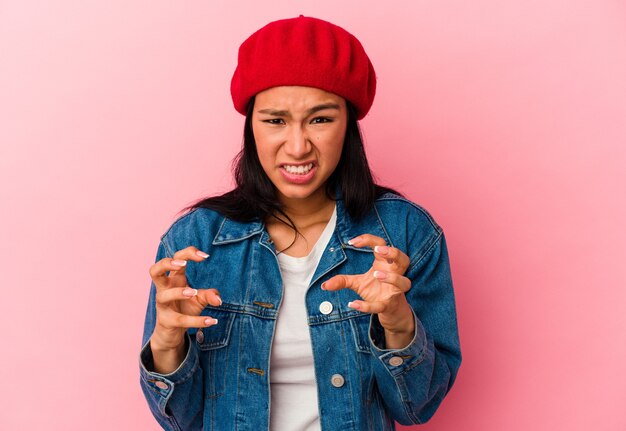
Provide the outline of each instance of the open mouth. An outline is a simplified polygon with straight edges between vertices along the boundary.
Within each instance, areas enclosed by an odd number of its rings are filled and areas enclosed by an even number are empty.
[[[308,163],[310,164],[294,166],[296,165],[284,165],[281,167],[290,174],[295,175],[305,175],[309,173],[313,167],[315,165],[312,163]]]

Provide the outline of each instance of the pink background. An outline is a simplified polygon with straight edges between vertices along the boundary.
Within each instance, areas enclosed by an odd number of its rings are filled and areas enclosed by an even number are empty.
[[[159,238],[181,208],[198,197],[230,188],[229,163],[241,144],[243,117],[233,110],[228,88],[239,44],[253,31],[272,20],[306,14],[337,23],[359,37],[375,65],[379,83],[376,103],[362,125],[372,166],[380,182],[396,187],[429,210],[446,231],[456,292],[463,362],[455,387],[424,430],[626,430],[626,327],[625,306],[626,208],[626,5],[622,0],[430,1],[403,2],[319,1],[228,2],[224,1],[0,1],[0,186],[3,281],[0,320],[2,335],[0,410],[2,429],[158,430],[138,385],[137,358],[149,286],[148,268],[153,262]]]

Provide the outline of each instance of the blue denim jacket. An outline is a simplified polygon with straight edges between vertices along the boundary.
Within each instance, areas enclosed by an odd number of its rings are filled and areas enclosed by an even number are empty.
[[[452,386],[461,362],[455,302],[444,232],[423,208],[392,193],[380,197],[366,217],[358,221],[349,217],[340,198],[337,202],[337,224],[310,284],[306,301],[317,385],[322,430],[394,430],[394,420],[402,424],[420,424],[430,419]],[[198,263],[189,261],[186,271],[189,285],[195,288],[218,288],[224,303],[218,307],[207,306],[202,313],[218,319],[218,324],[208,328],[188,330],[186,334],[187,354],[179,368],[170,374],[154,373],[149,342],[155,323],[155,286],[151,286],[140,355],[140,383],[153,415],[163,428],[169,430],[260,430],[269,428],[270,396],[270,355],[275,325],[281,304],[282,284],[275,248],[262,222],[237,223],[209,209],[196,209],[178,219],[161,238],[156,260],[171,256],[178,250],[192,245],[210,254],[210,258]],[[405,275],[413,281],[407,296],[415,315],[415,337],[405,349],[385,349],[384,332],[375,315],[365,314],[346,306],[358,296],[352,290],[326,291],[320,288],[321,283],[334,275],[364,273],[372,266],[373,256],[371,249],[358,249],[347,244],[348,240],[365,233],[379,236],[409,255],[410,265]],[[320,304],[326,301],[333,305],[330,314],[320,313]]]

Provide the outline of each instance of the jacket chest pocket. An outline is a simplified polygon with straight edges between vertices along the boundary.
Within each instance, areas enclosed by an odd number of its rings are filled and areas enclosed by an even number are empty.
[[[232,367],[229,367],[232,347],[230,343],[232,329],[236,318],[236,313],[216,308],[206,307],[200,315],[213,317],[218,320],[218,324],[205,328],[192,328],[188,330],[192,340],[197,348],[200,364],[203,370],[205,389],[205,394],[207,397],[214,398],[223,394],[226,383],[227,376]]]
[[[363,353],[371,353],[371,344],[369,340],[370,315],[362,315],[350,319],[350,323],[353,333],[356,350]]]

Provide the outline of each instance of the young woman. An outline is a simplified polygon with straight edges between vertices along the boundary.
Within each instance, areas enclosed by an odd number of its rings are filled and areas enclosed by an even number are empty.
[[[150,268],[152,281],[140,356],[141,386],[153,414],[163,428],[171,430],[393,430],[394,420],[404,424],[420,424],[430,419],[453,384],[461,361],[453,288],[443,230],[424,209],[399,195],[374,183],[366,159],[358,123],[371,107],[377,85],[373,67],[357,38],[329,22],[304,16],[276,21],[258,30],[241,45],[231,88],[235,108],[245,116],[244,145],[235,165],[236,188],[228,193],[197,202],[162,235],[155,264]]]

